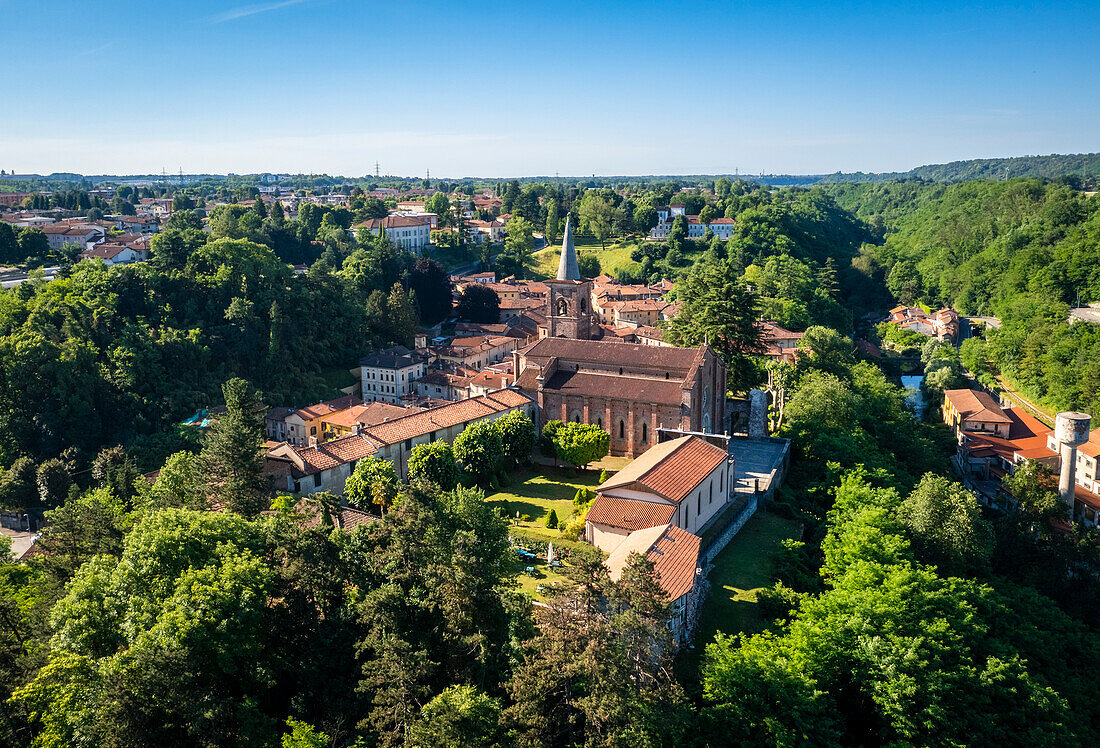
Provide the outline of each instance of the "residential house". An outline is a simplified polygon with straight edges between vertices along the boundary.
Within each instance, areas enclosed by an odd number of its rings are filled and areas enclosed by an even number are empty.
[[[282,408],[272,409],[264,420],[268,437],[274,441],[284,441],[292,445],[305,446],[323,441],[324,437],[323,418],[356,405],[362,404],[362,400],[354,395],[347,395],[338,399],[298,409]],[[281,419],[282,425],[277,425]]]
[[[127,245],[113,242],[106,242],[86,248],[80,255],[81,259],[97,259],[102,261],[107,265],[126,264],[145,261],[147,257],[147,252]]]
[[[340,438],[356,432],[356,430],[406,415],[410,412],[406,407],[380,402],[370,402],[348,408],[322,417],[322,433],[325,441]]]
[[[325,490],[342,495],[345,483],[360,459],[371,456],[392,461],[400,476],[406,476],[410,451],[416,446],[439,440],[451,443],[469,424],[494,420],[516,410],[522,410],[533,418],[535,406],[530,399],[512,389],[493,393],[425,410],[420,410],[368,427],[360,427],[352,434],[306,447],[282,443],[267,452],[268,473],[275,476],[277,489],[307,494]]]
[[[1012,421],[996,401],[986,391],[966,389],[945,390],[942,410],[944,422],[951,428],[957,439],[962,439],[963,432],[987,432],[1003,437],[1008,437]]]
[[[101,241],[105,238],[105,231],[98,226],[85,224],[75,225],[65,222],[60,222],[43,226],[41,229],[46,236],[51,250],[58,250],[67,243],[79,246],[83,250],[90,243]]]
[[[377,401],[397,404],[402,396],[415,392],[414,381],[423,376],[426,362],[424,356],[403,346],[399,345],[378,351],[361,359],[358,367],[350,371],[360,378],[363,402]]]
[[[119,216],[114,218],[115,224],[118,229],[124,231],[138,233],[157,233],[159,230],[159,219],[153,216]]]
[[[1044,464],[1057,475],[1062,469],[1062,455],[1054,431],[1021,408],[1001,408],[985,393],[974,390],[949,389],[945,394],[944,420],[956,433],[958,447],[954,460],[956,469],[968,479],[968,484],[977,494],[982,503],[1001,509],[1010,508],[1015,501],[1000,482],[1027,459]],[[1077,448],[1077,460],[1074,476],[1074,504],[1072,512],[1074,519],[1091,528],[1100,524],[1100,486],[1098,482],[1097,463],[1100,458],[1100,428],[1089,433],[1089,441]]]

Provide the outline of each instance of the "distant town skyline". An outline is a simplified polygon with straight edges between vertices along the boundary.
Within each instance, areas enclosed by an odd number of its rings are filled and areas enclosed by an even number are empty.
[[[26,6],[0,0],[6,28],[0,55],[9,83],[0,120],[0,167],[26,173],[65,171],[94,174],[310,172],[357,176],[373,173],[376,160],[389,175],[455,178],[464,176],[681,174],[883,172],[963,159],[1100,151],[1096,68],[1072,53],[1100,31],[1100,8],[1086,4],[909,4],[715,3],[558,2],[548,6],[508,3],[387,5],[318,0],[253,3],[77,3],[70,0]]]

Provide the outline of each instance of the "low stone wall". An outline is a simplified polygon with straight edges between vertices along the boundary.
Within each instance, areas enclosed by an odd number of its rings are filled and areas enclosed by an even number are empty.
[[[706,567],[710,565],[715,557],[720,553],[756,511],[760,503],[758,495],[750,495],[747,500],[739,509],[735,509],[727,520],[727,525],[701,550],[702,558],[701,566]]]

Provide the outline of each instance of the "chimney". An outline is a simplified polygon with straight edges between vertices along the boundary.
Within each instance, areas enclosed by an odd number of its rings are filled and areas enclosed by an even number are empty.
[[[1070,508],[1071,512],[1074,504],[1074,494],[1077,447],[1088,443],[1091,418],[1088,414],[1077,412],[1059,412],[1056,416],[1054,436],[1059,443],[1060,468],[1059,491],[1061,498]]]

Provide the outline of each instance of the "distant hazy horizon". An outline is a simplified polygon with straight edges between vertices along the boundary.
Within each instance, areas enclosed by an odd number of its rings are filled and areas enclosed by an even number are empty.
[[[58,2],[29,5],[0,0],[6,27],[0,57],[8,84],[0,120],[0,168],[25,173],[139,174],[176,173],[286,173],[373,174],[376,160],[391,175],[496,178],[517,175],[829,174],[836,172],[893,172],[957,160],[1100,150],[1100,122],[1100,75],[1076,49],[1100,32],[1100,9],[1094,6],[908,4],[730,3],[559,2],[554,4],[369,4],[331,0],[298,0],[234,5],[206,0],[180,4]]]

